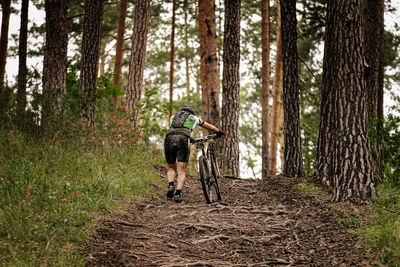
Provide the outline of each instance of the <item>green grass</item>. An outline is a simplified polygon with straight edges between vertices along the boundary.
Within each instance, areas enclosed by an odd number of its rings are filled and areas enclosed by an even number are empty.
[[[153,165],[162,162],[160,154],[147,147],[138,145],[134,146],[88,145],[84,139],[77,138],[64,145],[56,145],[46,141],[35,142],[15,133],[0,131],[0,266],[38,266],[46,265],[55,266],[73,265],[84,265],[80,251],[83,241],[88,238],[88,229],[94,226],[95,220],[100,215],[103,208],[110,209],[116,208],[116,198],[133,199],[154,194],[152,184],[161,184],[162,182],[153,171]]]
[[[294,184],[293,188],[298,190],[305,194],[316,195],[326,196],[326,193],[323,191],[321,187],[320,187],[309,185],[303,183],[299,183],[295,185]]]

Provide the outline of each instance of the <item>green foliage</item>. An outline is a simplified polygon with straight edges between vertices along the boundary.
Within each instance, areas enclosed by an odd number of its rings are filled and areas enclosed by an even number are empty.
[[[379,196],[374,201],[373,208],[368,213],[364,215],[364,219],[368,222],[360,228],[358,232],[362,240],[367,246],[366,250],[377,255],[381,263],[387,266],[400,266],[400,190],[389,183],[386,183],[378,187]]]
[[[15,265],[20,266],[34,265],[69,266],[83,265],[79,247],[88,236],[87,228],[92,226],[101,209],[105,208],[109,209],[114,208],[116,199],[134,199],[142,196],[154,194],[152,184],[161,184],[156,174],[152,171],[153,165],[161,161],[160,153],[145,146],[126,144],[122,142],[112,144],[110,140],[103,139],[92,131],[80,136],[76,136],[68,142],[61,142],[65,139],[36,140],[13,131],[0,130],[0,265],[5,266]]]
[[[326,193],[321,189],[323,188],[319,187],[302,183],[299,183],[297,184],[292,187],[300,191],[305,194],[315,195],[315,194],[323,196],[326,196]]]

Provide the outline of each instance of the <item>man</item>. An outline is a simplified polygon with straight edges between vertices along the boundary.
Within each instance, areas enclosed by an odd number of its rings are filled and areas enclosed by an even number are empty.
[[[167,133],[164,144],[165,157],[168,165],[167,177],[169,184],[166,196],[170,199],[174,198],[175,202],[182,202],[182,189],[184,185],[186,177],[186,169],[190,153],[190,135],[192,131],[197,125],[219,135],[227,135],[224,131],[220,130],[215,126],[204,121],[195,115],[194,110],[189,105],[185,104],[181,109],[181,111],[172,116],[170,122],[170,128]],[[176,174],[177,171],[177,181],[176,192],[174,182]]]

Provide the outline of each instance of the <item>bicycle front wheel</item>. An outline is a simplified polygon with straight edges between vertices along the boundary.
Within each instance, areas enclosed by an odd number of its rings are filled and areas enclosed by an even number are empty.
[[[199,159],[199,171],[201,184],[205,199],[207,204],[210,204],[211,202],[209,196],[209,189],[210,191],[209,183],[209,179],[210,175],[209,174],[209,170],[207,162],[207,160],[204,156],[200,156]]]
[[[212,174],[214,178],[214,181],[211,182],[209,186],[212,187],[213,185],[218,201],[220,201],[222,200],[219,186],[218,181],[218,179],[220,176],[218,164],[214,155],[211,159]],[[212,189],[210,187],[209,191],[211,195],[211,193]],[[213,196],[210,196],[210,200],[212,201]]]

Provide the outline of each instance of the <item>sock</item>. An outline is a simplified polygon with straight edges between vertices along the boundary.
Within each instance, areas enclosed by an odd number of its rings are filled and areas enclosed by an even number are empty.
[[[174,182],[171,182],[170,181],[169,186],[174,186]]]
[[[181,195],[181,190],[176,190],[175,195]]]

